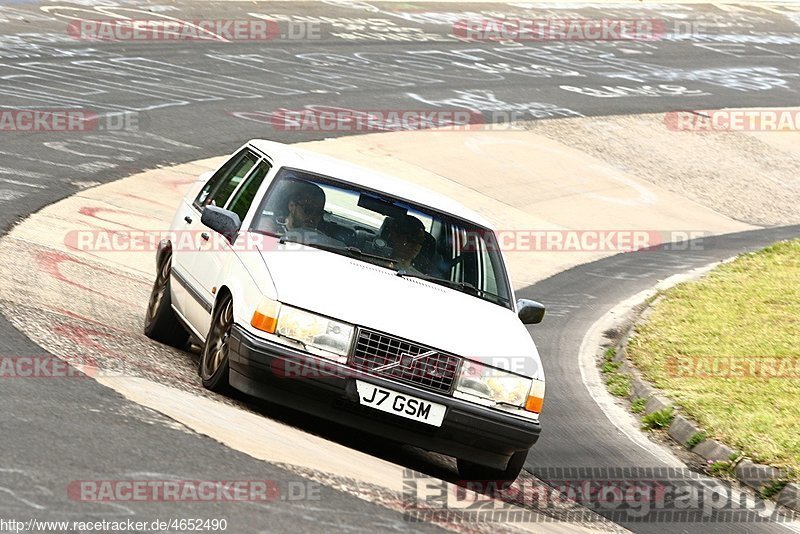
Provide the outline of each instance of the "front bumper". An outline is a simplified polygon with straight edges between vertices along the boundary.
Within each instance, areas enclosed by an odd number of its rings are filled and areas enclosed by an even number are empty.
[[[354,370],[349,367],[255,336],[235,325],[231,334],[229,357],[231,386],[245,393],[400,442],[496,468],[505,468],[509,457],[516,452],[528,450],[537,441],[541,431],[540,423],[384,378]],[[356,388],[356,375],[359,380],[446,406],[446,413],[441,427],[434,427],[360,405]],[[314,370],[289,376],[282,369]]]

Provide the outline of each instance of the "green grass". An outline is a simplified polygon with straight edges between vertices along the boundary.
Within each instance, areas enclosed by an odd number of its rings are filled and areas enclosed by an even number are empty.
[[[735,466],[733,462],[725,461],[713,461],[709,466],[709,470],[712,475],[719,477],[734,477],[734,472]]]
[[[634,400],[631,404],[631,408],[630,409],[632,413],[637,414],[643,413],[646,407],[647,399],[639,397]]]
[[[713,437],[739,450],[756,461],[787,469],[800,470],[800,297],[800,240],[777,244],[719,267],[700,280],[679,285],[664,293],[665,298],[656,304],[647,323],[638,327],[627,348],[627,355],[653,384],[662,390]]]
[[[622,362],[613,360],[617,351],[613,348],[609,348],[604,354],[603,361],[601,368],[601,372],[605,375],[607,388],[612,395],[623,397],[629,396],[631,391],[631,381],[630,376],[626,373],[620,373],[619,370]]]
[[[630,395],[631,385],[630,377],[626,374],[622,373],[609,374],[607,378],[607,386],[611,394],[620,397],[627,397]]]
[[[768,499],[779,493],[790,481],[787,479],[779,479],[772,481],[766,485],[761,489],[760,493],[762,497]]]
[[[674,410],[672,407],[668,407],[661,410],[655,411],[642,417],[642,424],[645,429],[663,429],[669,427],[669,426],[674,418]]]
[[[706,433],[701,431],[693,434],[687,442],[687,447],[691,449],[706,439]]]

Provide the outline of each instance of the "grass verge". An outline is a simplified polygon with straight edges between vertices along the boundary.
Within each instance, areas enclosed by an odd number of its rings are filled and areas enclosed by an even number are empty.
[[[648,380],[671,398],[712,436],[737,449],[758,462],[798,471],[800,467],[800,306],[800,239],[776,244],[756,253],[747,254],[719,267],[700,280],[679,285],[665,292],[663,299],[655,305],[648,321],[639,327],[627,346],[627,354]]]
[[[611,394],[620,397],[626,397],[630,395],[631,387],[631,381],[630,376],[626,373],[618,372],[622,362],[614,360],[617,351],[613,348],[609,348],[605,353],[601,367],[601,371],[605,377],[607,387]]]

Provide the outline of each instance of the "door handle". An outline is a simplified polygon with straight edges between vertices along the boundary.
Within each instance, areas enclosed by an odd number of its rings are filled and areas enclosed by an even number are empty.
[[[189,224],[191,224],[193,221],[193,219],[189,216],[188,215],[184,217],[184,221]]]
[[[204,232],[201,234],[201,238],[206,241],[207,241],[210,239],[210,235],[208,233]]]

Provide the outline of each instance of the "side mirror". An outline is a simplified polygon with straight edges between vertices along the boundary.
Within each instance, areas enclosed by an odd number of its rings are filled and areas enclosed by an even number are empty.
[[[231,211],[214,206],[206,206],[203,210],[201,218],[202,224],[222,235],[232,244],[235,240],[238,232],[241,226],[241,221],[238,215]]]
[[[524,299],[519,299],[517,302],[518,316],[523,324],[537,324],[542,322],[545,314],[545,308],[543,304],[532,300]]]

